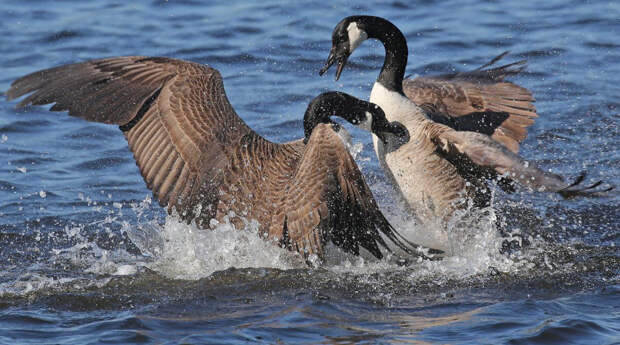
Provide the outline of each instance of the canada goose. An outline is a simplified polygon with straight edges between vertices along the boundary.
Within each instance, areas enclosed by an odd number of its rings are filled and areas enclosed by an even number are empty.
[[[491,201],[486,179],[500,177],[500,186],[507,191],[513,191],[512,180],[539,191],[556,192],[566,197],[610,190],[592,190],[602,182],[583,188],[576,187],[584,178],[583,174],[572,183],[566,183],[560,176],[543,171],[518,156],[518,143],[526,137],[526,127],[532,124],[537,116],[533,104],[534,100],[529,91],[503,80],[507,76],[519,73],[522,68],[512,68],[522,65],[523,61],[493,69],[484,69],[503,57],[505,53],[473,71],[455,74],[403,80],[408,54],[406,39],[397,27],[385,19],[371,16],[350,16],[339,22],[332,33],[332,47],[326,63],[319,73],[322,75],[337,61],[336,79],[338,79],[349,56],[364,40],[371,38],[379,39],[384,46],[386,54],[382,69],[371,91],[370,100],[383,109],[389,121],[401,123],[408,129],[410,140],[403,142],[401,138],[390,136],[386,143],[373,136],[375,150],[382,166],[413,212],[424,222],[436,219],[444,220],[452,215],[455,210],[466,205],[470,197],[476,206],[486,206]]]
[[[330,116],[339,115],[354,124],[364,123],[368,115],[379,120],[369,128],[381,138],[387,133],[402,134],[405,129],[388,123],[382,110],[377,106],[340,92],[323,93],[310,103],[304,117],[305,138],[285,144],[273,143],[263,138],[246,125],[233,109],[226,96],[221,75],[217,70],[201,64],[161,57],[128,56],[108,58],[61,66],[32,73],[14,81],[6,94],[9,100],[31,93],[17,107],[54,103],[50,111],[68,111],[70,115],[97,122],[120,125],[146,184],[162,206],[167,206],[169,214],[175,211],[185,222],[195,221],[200,228],[208,228],[212,219],[221,220],[228,218],[237,229],[245,226],[244,220],[258,220],[260,236],[300,253],[306,259],[312,254],[324,258],[324,245],[330,241],[349,253],[358,254],[360,245],[378,258],[383,257],[380,247],[390,250],[381,233],[407,253],[424,256],[416,250],[417,246],[403,239],[392,227],[380,211],[358,168],[338,135],[340,126],[330,120]]]

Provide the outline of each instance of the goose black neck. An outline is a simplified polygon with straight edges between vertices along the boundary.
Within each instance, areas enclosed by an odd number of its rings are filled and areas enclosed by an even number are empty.
[[[338,97],[331,95],[333,93],[325,93],[318,96],[311,101],[308,106],[305,113],[303,125],[304,127],[304,143],[307,143],[315,127],[320,123],[332,123],[330,116],[334,113],[333,109],[338,101]]]
[[[331,116],[339,116],[350,122],[358,115],[370,110],[370,103],[358,99],[345,93],[334,91],[323,93],[313,99],[308,106],[304,116],[304,142],[307,143],[315,127],[320,123],[333,124],[336,131],[340,128],[336,123],[331,120]]]
[[[387,20],[379,17],[369,16],[361,16],[356,21],[360,23],[370,38],[378,39],[384,45],[385,51],[385,60],[377,81],[390,90],[403,94],[402,85],[408,58],[408,51],[406,39],[401,31],[393,24]]]

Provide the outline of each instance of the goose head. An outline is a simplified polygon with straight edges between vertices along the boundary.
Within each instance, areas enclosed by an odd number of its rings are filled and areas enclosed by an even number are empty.
[[[343,18],[335,27],[332,34],[332,47],[325,65],[319,72],[321,76],[333,65],[337,62],[336,80],[338,80],[349,57],[358,46],[367,39],[378,39],[383,45],[386,53],[383,66],[377,79],[385,88],[402,94],[402,84],[408,57],[408,52],[406,39],[400,30],[391,22],[381,17],[360,15]]]
[[[333,91],[323,93],[313,99],[310,103],[306,111],[304,118],[304,141],[306,144],[314,128],[320,123],[333,124],[338,131],[339,129],[338,125],[330,119],[333,116],[338,116],[343,118],[352,124],[373,133],[386,143],[388,139],[393,136],[399,138],[409,137],[408,131],[400,123],[388,121],[382,109],[377,105],[354,97],[342,92]]]
[[[353,16],[342,19],[335,27],[332,34],[332,46],[327,60],[324,66],[318,74],[323,75],[333,64],[337,62],[336,80],[338,80],[345,65],[349,57],[358,46],[364,41],[369,38],[369,36],[366,30],[366,23],[362,20],[363,16]]]

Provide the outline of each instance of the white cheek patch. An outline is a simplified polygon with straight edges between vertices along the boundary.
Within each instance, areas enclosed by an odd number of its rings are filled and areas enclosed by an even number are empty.
[[[357,125],[360,128],[364,130],[371,131],[372,125],[373,120],[372,115],[370,112],[366,112],[366,120]]]
[[[352,53],[362,42],[368,38],[367,33],[363,30],[359,29],[358,24],[352,21],[347,28],[348,36],[349,40],[350,48],[349,52]]]

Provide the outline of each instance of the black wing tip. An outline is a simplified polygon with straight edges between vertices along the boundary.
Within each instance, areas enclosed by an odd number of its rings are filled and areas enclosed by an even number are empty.
[[[575,180],[566,187],[558,191],[558,192],[563,198],[568,199],[581,196],[588,197],[598,197],[605,196],[605,194],[615,189],[615,186],[609,184],[605,187],[601,189],[596,188],[600,186],[606,182],[599,180],[589,185],[584,187],[579,185],[585,180],[587,173],[586,171],[582,171],[575,179]]]
[[[585,178],[587,174],[587,172],[586,171],[582,171],[575,179],[572,183],[565,188],[563,189],[568,189],[572,187],[576,186],[582,182]]]
[[[482,71],[488,73],[493,80],[502,81],[509,76],[513,76],[519,74],[525,70],[527,66],[527,60],[521,60],[516,62],[508,64],[495,68],[487,70]]]
[[[400,255],[394,253],[390,253],[389,261],[394,263],[400,266],[409,266],[416,262],[418,263],[424,260],[427,261],[439,261],[443,259],[444,252],[440,250],[429,248],[420,247],[416,248],[416,252],[412,253],[406,252],[412,257],[404,257]]]
[[[511,51],[507,50],[495,57],[490,61],[475,69],[474,71],[482,71],[484,68],[489,67],[494,65],[508,55]],[[527,59],[523,59],[515,62],[498,67],[494,68],[495,69],[499,70],[500,69],[505,69],[514,66],[523,65],[527,63]]]
[[[397,231],[394,228],[386,219],[385,221],[388,227],[379,226],[380,231],[393,243],[399,248],[409,255],[418,259],[433,261],[437,260],[441,260],[444,253],[442,250],[425,247],[410,241]],[[381,239],[379,243],[391,254],[394,254],[390,247]],[[407,260],[398,256],[396,257],[402,260]]]
[[[475,69],[470,71],[457,74],[457,77],[466,78],[478,79],[482,81],[485,80],[496,82],[501,82],[507,77],[516,75],[524,71],[527,66],[527,60],[524,59],[498,67],[485,69],[494,65],[510,53],[511,52],[507,50],[494,58],[490,61]]]
[[[493,65],[510,53],[510,52],[511,51],[507,50],[495,57],[490,61],[475,69],[475,71],[479,71],[487,67],[489,67]]]

